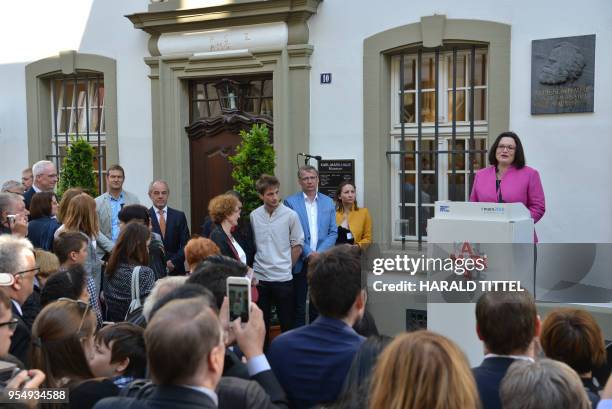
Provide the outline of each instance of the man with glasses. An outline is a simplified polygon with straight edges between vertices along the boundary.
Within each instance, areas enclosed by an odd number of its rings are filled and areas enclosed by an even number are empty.
[[[24,320],[21,307],[32,293],[35,275],[38,271],[32,245],[28,240],[4,234],[0,239],[0,282],[0,290],[11,299],[13,316],[18,320],[17,325],[11,340],[10,353],[28,365],[28,353],[31,334],[31,330]]]
[[[34,163],[32,168],[33,180],[32,186],[24,193],[25,205],[28,210],[34,193],[54,191],[56,185],[58,181],[58,177],[57,170],[53,162],[45,160]]]
[[[324,194],[318,195],[319,171],[313,166],[307,165],[299,168],[298,173],[298,182],[303,190],[286,198],[285,205],[292,209],[298,214],[304,233],[304,245],[302,254],[293,268],[293,277],[295,300],[295,321],[294,325],[296,328],[305,324],[306,302],[308,289],[307,278],[308,264],[314,260],[318,254],[334,246],[337,239],[337,230],[334,201],[328,196]],[[316,311],[311,305],[309,313],[310,323],[315,319]]]

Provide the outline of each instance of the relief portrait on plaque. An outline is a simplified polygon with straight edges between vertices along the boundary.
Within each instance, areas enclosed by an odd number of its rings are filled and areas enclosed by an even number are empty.
[[[595,51],[595,35],[538,40],[532,40],[531,100],[531,114],[577,113],[594,111],[594,73]]]

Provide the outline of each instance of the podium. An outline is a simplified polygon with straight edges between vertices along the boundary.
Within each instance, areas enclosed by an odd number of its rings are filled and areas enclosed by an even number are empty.
[[[479,280],[517,280],[533,294],[534,268],[534,223],[529,212],[522,203],[497,203],[437,201],[435,205],[434,217],[428,220],[427,228],[428,244],[428,257],[443,258],[452,257],[478,257],[485,258],[487,262],[486,269],[480,273]],[[428,314],[427,323],[428,329],[445,335],[458,344],[467,356],[472,367],[479,365],[483,358],[483,346],[476,334],[475,303],[483,292],[477,291],[473,293],[462,293],[454,298],[430,293],[428,297],[427,310]]]

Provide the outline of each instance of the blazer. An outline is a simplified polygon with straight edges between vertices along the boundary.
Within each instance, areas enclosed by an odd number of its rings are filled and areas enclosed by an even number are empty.
[[[317,224],[318,230],[316,251],[319,252],[325,251],[335,245],[337,237],[337,226],[335,218],[335,206],[333,200],[328,196],[318,191],[317,206]],[[304,193],[300,191],[286,198],[284,202],[286,206],[292,209],[298,214],[304,233],[304,239],[303,250],[299,259],[293,267],[293,274],[298,273],[303,271],[304,262],[314,250],[310,246],[311,235],[308,218],[304,201]]]
[[[510,366],[516,359],[508,357],[492,357],[484,359],[481,365],[472,369],[482,404],[482,409],[502,409],[499,393],[500,384]]]
[[[367,208],[360,208],[357,210],[352,209],[348,216],[349,228],[354,238],[356,244],[358,244],[362,249],[372,242],[372,222],[371,217]],[[344,215],[343,211],[336,211],[336,225],[341,225]]]
[[[56,231],[60,226],[56,219],[46,216],[44,216],[39,218],[30,220],[28,224],[28,230],[27,237],[35,248],[40,248],[47,251],[52,251],[55,230]]]
[[[168,207],[166,218],[166,234],[162,237],[167,259],[172,261],[176,269],[170,274],[175,275],[185,273],[184,264],[185,259],[184,252],[184,248],[189,240],[190,235],[185,214],[181,211]],[[149,210],[153,231],[161,235],[161,231],[155,210],[152,206]]]
[[[23,319],[13,301],[11,301],[11,306],[13,315],[18,321],[17,327],[14,332],[11,338],[11,343],[9,353],[17,358],[24,363],[26,368],[29,368],[29,354],[31,334],[31,330],[30,328]]]
[[[33,186],[32,186],[23,194],[26,209],[28,209],[29,211],[30,204],[33,196],[36,192]]]
[[[210,234],[210,240],[214,242],[218,246],[220,250],[222,255],[235,259],[239,261],[238,254],[236,250],[231,243],[230,239],[220,225],[216,224],[215,223]],[[237,242],[237,238],[232,235]]]
[[[219,400],[219,408],[244,409],[285,409],[289,408],[287,399],[285,394],[274,374],[271,370],[266,370],[254,375],[251,380],[247,380],[234,377],[223,376],[220,381],[217,387],[217,392]]]
[[[530,167],[526,166],[521,169],[517,169],[512,165],[503,176],[500,183],[500,192],[496,191],[496,170],[495,166],[490,166],[476,172],[470,198],[470,202],[498,202],[498,194],[499,192],[504,203],[523,203],[529,211],[534,222],[537,223],[543,216],[545,212],[545,200],[544,193],[539,174],[536,170]],[[537,242],[537,235],[534,240]]]
[[[342,321],[335,319],[319,316],[312,324],[300,327],[282,334],[273,340],[268,351],[268,359],[272,369],[287,394],[291,407],[297,409],[306,409],[321,403],[332,402],[338,397],[354,357],[365,338],[359,335],[350,327]]]
[[[209,396],[203,393],[187,387],[179,386],[164,385],[155,387],[153,391],[149,397],[145,399],[137,399],[126,397],[116,397],[103,399],[94,406],[94,409],[166,409],[170,408],[175,409],[217,409],[217,406]]]
[[[99,218],[100,232],[96,238],[97,242],[98,252],[99,257],[102,258],[105,252],[110,253],[114,247],[114,243],[111,238],[112,234],[112,221],[110,201],[110,194],[107,192],[95,198],[96,206],[96,210]],[[124,205],[140,204],[138,196],[124,190],[122,192],[124,196]]]

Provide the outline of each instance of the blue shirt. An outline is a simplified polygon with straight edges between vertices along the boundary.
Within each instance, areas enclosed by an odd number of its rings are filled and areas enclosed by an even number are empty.
[[[338,396],[355,355],[365,338],[359,335],[343,321],[326,317],[320,316],[312,324],[295,329],[282,334],[273,341],[268,352],[268,358],[271,367],[281,385],[286,392],[290,402],[290,407],[298,409],[310,408],[320,403],[330,402],[335,400]]]
[[[118,215],[124,204],[125,204],[123,190],[118,198],[114,198],[111,194],[108,195],[110,199],[111,217],[111,241],[116,242],[120,231]]]

